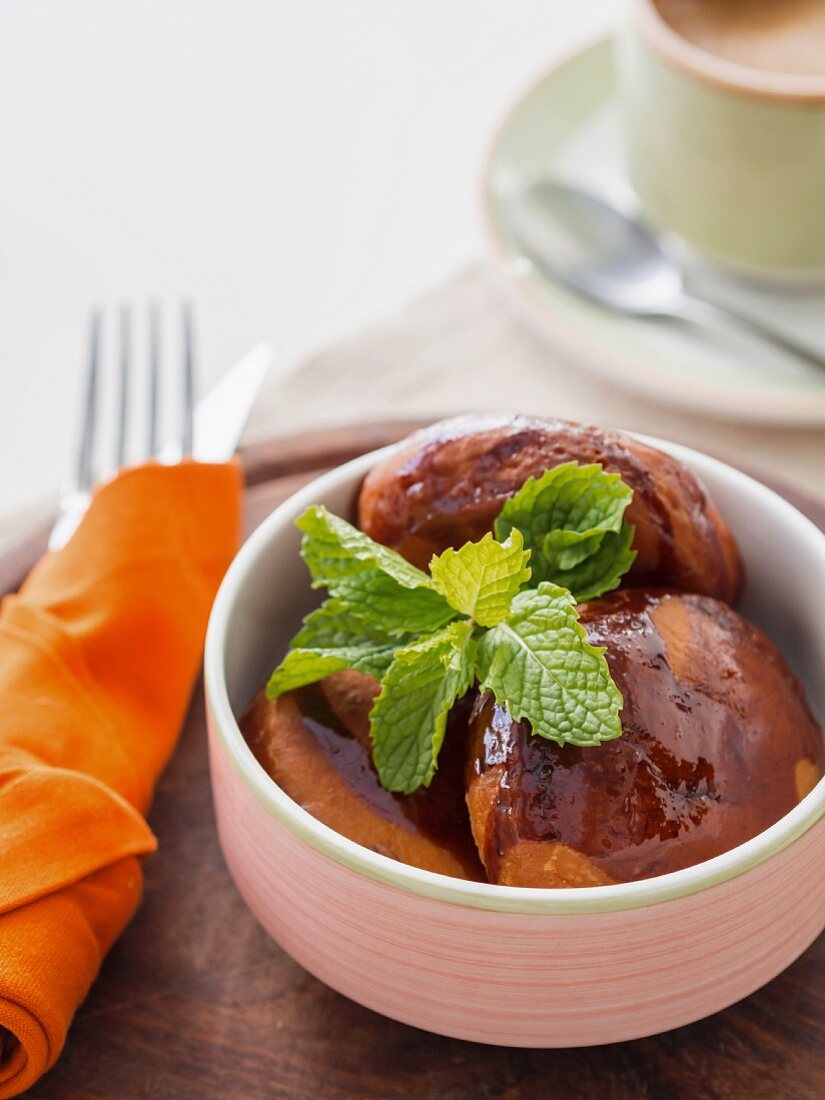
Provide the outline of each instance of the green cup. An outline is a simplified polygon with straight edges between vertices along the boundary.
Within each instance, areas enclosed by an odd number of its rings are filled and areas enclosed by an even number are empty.
[[[628,171],[648,219],[660,229],[676,233],[690,245],[714,259],[755,274],[798,277],[825,274],[825,77],[764,72],[715,56],[681,38],[660,16],[652,0],[630,0],[630,24],[617,40],[616,50]]]

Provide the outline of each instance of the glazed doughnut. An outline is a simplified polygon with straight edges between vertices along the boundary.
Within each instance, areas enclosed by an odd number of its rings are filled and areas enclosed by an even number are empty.
[[[470,830],[463,785],[464,743],[467,710],[457,706],[451,715],[437,771],[431,785],[409,796],[395,795],[381,787],[371,761],[369,737],[369,712],[378,689],[377,681],[358,672],[350,670],[335,673],[318,683],[269,701],[261,691],[241,720],[241,729],[258,762],[286,794],[324,824],[367,848],[413,866],[458,878],[484,880]]]
[[[562,420],[490,415],[448,419],[412,435],[399,449],[367,475],[359,498],[358,519],[360,527],[375,540],[394,548],[417,566],[426,569],[433,554],[482,537],[491,527],[504,502],[529,478],[563,462],[600,463],[607,471],[619,473],[635,494],[625,516],[635,527],[634,547],[638,554],[626,582],[639,586],[660,585],[696,592],[734,603],[742,584],[742,566],[734,538],[698,479],[676,459],[616,431]]]
[[[526,722],[517,722],[488,695],[478,697],[469,721],[467,797],[473,831],[489,880],[505,885],[559,887],[597,885],[638,880],[688,867],[735,847],[772,825],[813,788],[823,772],[823,741],[800,685],[777,649],[761,631],[722,602],[697,595],[627,589],[579,608],[591,644],[605,646],[607,663],[624,700],[621,738],[590,748],[561,745],[533,735]]]

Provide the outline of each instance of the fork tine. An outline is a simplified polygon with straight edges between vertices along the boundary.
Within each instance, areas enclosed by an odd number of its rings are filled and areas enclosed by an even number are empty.
[[[128,305],[124,304],[120,306],[119,323],[119,391],[115,446],[115,467],[118,471],[125,465],[127,441],[129,388],[131,361],[131,311]]]
[[[82,416],[81,437],[78,452],[77,477],[77,489],[83,492],[90,492],[94,482],[94,449],[96,440],[101,323],[101,310],[93,309],[90,316],[89,347],[89,357],[86,380],[86,391]]]
[[[181,456],[191,455],[193,448],[194,407],[195,393],[195,377],[193,335],[193,323],[191,303],[187,300],[182,303],[183,355],[182,429],[181,434]]]
[[[158,454],[159,414],[160,338],[160,310],[157,302],[151,302],[149,308],[149,397],[147,431],[147,457],[152,458]]]

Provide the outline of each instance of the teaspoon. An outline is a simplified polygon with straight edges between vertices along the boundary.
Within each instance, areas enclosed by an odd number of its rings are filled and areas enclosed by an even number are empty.
[[[793,340],[766,327],[754,319],[727,306],[719,306],[686,290],[681,268],[664,250],[650,230],[606,201],[583,190],[549,178],[527,184],[511,199],[507,222],[523,254],[546,273],[594,302],[622,314],[644,318],[670,318],[712,328],[732,321],[771,344],[822,368],[825,359]]]

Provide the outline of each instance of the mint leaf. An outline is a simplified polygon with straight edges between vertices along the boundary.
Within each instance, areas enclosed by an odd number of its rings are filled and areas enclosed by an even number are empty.
[[[632,499],[633,493],[618,474],[605,472],[599,463],[581,465],[576,462],[568,462],[547,470],[538,478],[528,478],[519,490],[506,501],[496,522],[496,536],[503,539],[513,526],[518,526],[525,536],[525,545],[532,545],[549,531],[564,530],[584,536],[594,533],[620,530],[624,511]]]
[[[304,534],[301,552],[313,578],[313,587],[324,586],[351,606],[357,606],[361,618],[387,634],[395,636],[437,630],[456,616],[441,594],[436,591],[429,576],[409,563],[394,551],[377,543],[346,521],[330,513],[320,505],[306,510],[295,523]]]
[[[555,530],[548,533],[540,542],[541,550],[547,566],[552,572],[570,570],[598,551],[605,537],[605,533],[599,532],[584,535],[579,532],[567,530]]]
[[[588,643],[570,592],[552,583],[543,582],[534,590],[526,590],[515,597],[508,618],[485,633],[477,645],[476,669],[482,690],[491,690],[499,703],[506,705],[514,720],[527,719],[534,733],[557,742],[588,746],[619,737],[622,731],[619,715],[623,702],[621,694],[613,682],[602,650]]]
[[[571,567],[557,568],[554,572],[554,581],[574,593],[577,603],[593,599],[618,587],[623,576],[628,571],[637,554],[631,548],[635,532],[634,526],[624,524],[620,532],[607,532],[602,536],[600,544],[596,550]],[[546,538],[550,539],[558,532],[552,532]],[[546,557],[548,553],[546,546],[542,548]]]
[[[349,604],[357,606],[364,621],[368,621],[388,634],[398,637],[418,633],[429,633],[442,627],[455,617],[455,612],[441,595],[432,588],[405,589],[388,575],[377,572],[358,574],[348,580],[336,581],[334,591]]]
[[[359,610],[338,599],[330,599],[305,618],[303,627],[291,642],[289,651],[268,682],[266,692],[268,698],[273,699],[286,692],[319,680],[332,673],[348,667],[378,678],[382,676],[391,663],[397,649],[404,644],[404,640],[393,639],[362,617]]]
[[[405,589],[432,588],[432,581],[425,573],[409,563],[395,551],[378,543],[343,519],[331,513],[324,506],[311,506],[296,521],[296,525],[304,534],[301,552],[312,575],[314,587],[324,586],[334,593],[339,580],[348,581],[354,576],[377,571],[389,576]]]
[[[624,523],[624,513],[634,494],[618,474],[605,472],[599,464],[580,465],[571,461],[548,470],[538,478],[529,478],[515,495],[506,502],[495,524],[496,537],[501,541],[514,527],[522,531],[526,548],[531,550],[532,586],[548,580],[571,589],[579,601],[600,595],[616,586],[636,556],[631,549],[633,529]],[[580,582],[577,569],[598,555],[598,564],[583,571],[584,582]]]
[[[382,687],[370,713],[373,760],[382,784],[387,790],[409,793],[430,782],[436,768],[438,754],[443,741],[448,713],[454,702],[468,690],[474,679],[473,664],[474,644],[472,624],[466,620],[453,623],[437,633],[398,650],[382,681]]]
[[[391,661],[394,650],[390,648],[373,647],[363,642],[360,646],[329,651],[310,649],[291,649],[269,679],[266,689],[266,697],[272,701],[284,693],[321,680],[333,673],[347,669],[357,669],[370,675],[379,676]]]
[[[352,641],[360,639],[391,643],[391,637],[362,614],[362,609],[340,598],[330,598],[304,618],[302,627],[293,639],[291,646],[301,648],[327,648],[345,645]]]
[[[505,542],[495,542],[491,533],[486,535],[477,543],[467,543],[458,550],[448,549],[432,559],[430,567],[433,584],[455,610],[471,617],[481,626],[492,626],[504,619],[517,592],[530,578],[531,572],[527,564],[531,552],[523,550],[523,537],[518,529],[514,528]]]

